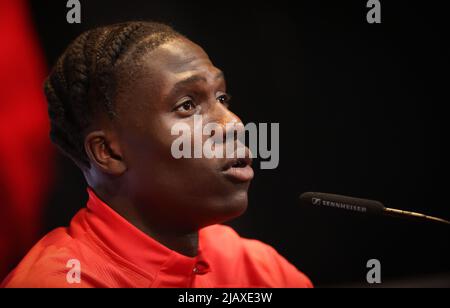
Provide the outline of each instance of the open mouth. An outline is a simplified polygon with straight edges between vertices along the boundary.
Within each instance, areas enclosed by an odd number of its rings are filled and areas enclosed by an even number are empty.
[[[253,170],[251,166],[253,160],[249,157],[244,158],[239,158],[230,160],[226,165],[223,171],[226,177],[233,181],[238,182],[248,182],[253,178],[254,174]]]
[[[251,161],[248,161],[248,160],[244,158],[239,158],[241,159],[237,159],[231,166],[233,168],[244,168],[248,165],[251,165]]]

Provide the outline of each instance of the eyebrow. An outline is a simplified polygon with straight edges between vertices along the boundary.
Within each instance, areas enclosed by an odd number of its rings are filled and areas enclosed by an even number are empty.
[[[204,76],[198,75],[194,75],[187,78],[176,83],[173,88],[171,92],[171,93],[175,93],[179,91],[181,89],[189,84],[198,82],[200,81],[207,82],[207,80]],[[215,75],[214,80],[223,79],[225,79],[224,73],[221,71],[220,71]]]

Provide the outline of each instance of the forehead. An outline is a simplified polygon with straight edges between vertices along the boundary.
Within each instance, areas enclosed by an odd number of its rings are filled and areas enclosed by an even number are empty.
[[[215,75],[219,70],[215,68],[205,51],[201,47],[185,38],[178,38],[163,44],[154,50],[142,56],[140,60],[140,75],[144,78],[152,80],[160,85],[170,86],[178,81],[197,74],[205,75],[206,79],[210,75]]]
[[[117,91],[119,96],[125,95],[127,100],[133,100],[136,94],[140,96],[150,96],[153,98],[162,98],[167,95],[177,82],[195,75],[200,75],[206,79],[212,80],[220,70],[214,66],[206,53],[201,47],[187,39],[180,37],[169,41],[152,50],[141,55],[132,61],[125,61],[120,70],[119,76],[120,80]]]
[[[144,65],[149,68],[157,69],[159,68],[169,72],[176,73],[185,71],[187,69],[194,68],[198,65],[206,65],[211,64],[209,57],[201,47],[185,38],[177,38],[163,44],[151,52],[144,55],[141,60]]]
[[[124,61],[119,74],[119,83],[117,87],[116,97],[117,101],[116,107],[120,113],[124,112],[128,117],[136,111],[142,112],[144,110],[166,107],[166,101],[175,87],[179,82],[194,76],[199,76],[203,79],[212,82],[216,77],[220,70],[214,66],[206,53],[201,47],[185,38],[176,38],[165,43],[154,49],[139,56],[139,58],[131,61]]]

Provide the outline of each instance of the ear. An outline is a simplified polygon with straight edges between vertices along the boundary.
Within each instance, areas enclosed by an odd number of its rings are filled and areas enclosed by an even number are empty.
[[[121,175],[127,170],[126,165],[123,159],[122,152],[119,143],[115,137],[105,133],[105,132],[100,130],[91,132],[86,136],[84,144],[86,152],[91,164],[95,166],[103,172],[113,175]]]

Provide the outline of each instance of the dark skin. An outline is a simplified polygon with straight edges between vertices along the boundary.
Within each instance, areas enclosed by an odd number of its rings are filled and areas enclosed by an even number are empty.
[[[101,114],[85,136],[85,148],[92,166],[83,170],[88,183],[100,198],[135,226],[164,245],[184,255],[196,256],[198,247],[198,230],[206,226],[226,221],[242,214],[248,205],[247,194],[250,181],[232,181],[223,174],[224,165],[229,164],[231,159],[219,158],[174,159],[171,153],[172,142],[179,136],[171,136],[171,127],[178,122],[185,122],[194,130],[193,114],[203,115],[203,125],[213,122],[223,125],[232,122],[240,122],[239,118],[227,108],[228,97],[223,73],[212,64],[208,56],[199,46],[184,38],[176,38],[141,56],[137,62],[128,52],[118,65],[118,86],[115,98],[117,119],[113,120]]]

